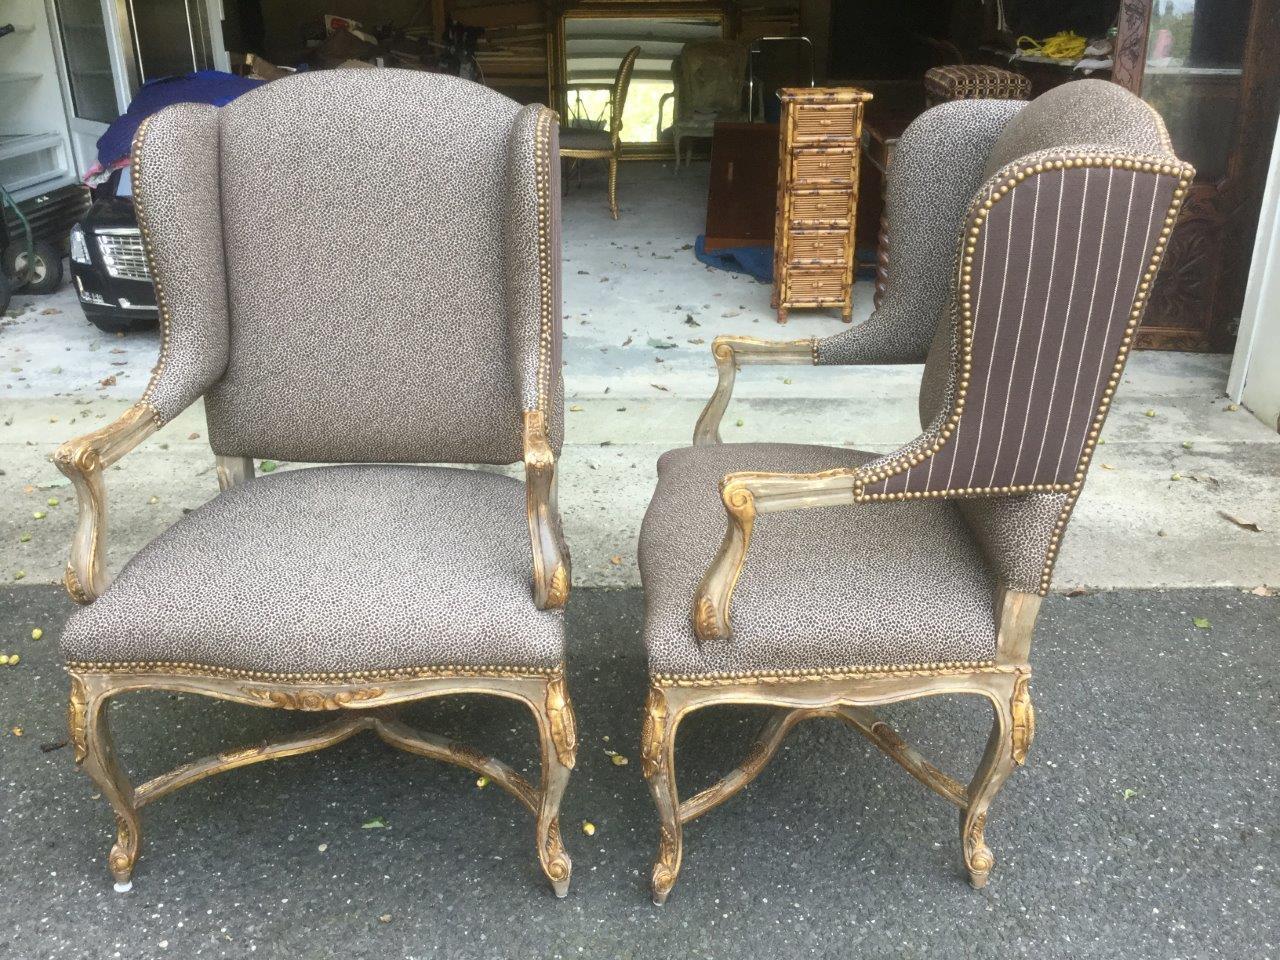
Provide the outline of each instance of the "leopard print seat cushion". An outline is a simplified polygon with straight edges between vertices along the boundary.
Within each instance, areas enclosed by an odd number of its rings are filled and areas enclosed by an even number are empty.
[[[989,660],[995,653],[994,590],[974,537],[952,502],[918,501],[827,507],[758,516],[743,572],[735,590],[731,610],[733,639],[701,645],[695,638],[690,617],[695,590],[721,542],[727,519],[718,495],[718,482],[725,473],[743,470],[805,472],[856,466],[876,456],[862,451],[789,444],[728,444],[674,449],[658,460],[658,485],[642,525],[639,559],[645,594],[645,637],[651,674],[666,676],[839,671],[858,667]]]
[[[60,641],[68,662],[104,664],[162,662],[277,675],[366,673],[451,667],[556,669],[563,661],[563,619],[561,611],[539,611],[533,601],[524,485],[516,479],[488,472],[440,467],[353,465],[298,470],[261,477],[232,488],[184,517],[139,552],[98,600],[73,614]]]

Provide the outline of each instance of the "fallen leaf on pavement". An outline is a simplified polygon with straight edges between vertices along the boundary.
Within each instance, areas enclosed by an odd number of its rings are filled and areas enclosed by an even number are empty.
[[[1239,518],[1224,511],[1219,511],[1220,516],[1242,529],[1254,532],[1263,532],[1257,523]]]
[[[1192,619],[1195,626],[1200,629],[1211,629],[1212,626],[1211,621],[1205,618],[1196,617]]]
[[[1270,597],[1275,595],[1276,590],[1264,584],[1254,588],[1248,592],[1254,595],[1264,597]]]

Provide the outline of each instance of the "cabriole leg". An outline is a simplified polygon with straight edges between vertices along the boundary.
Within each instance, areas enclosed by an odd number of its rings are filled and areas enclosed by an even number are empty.
[[[540,863],[558,898],[567,896],[573,864],[564,847],[558,817],[561,800],[576,760],[576,721],[563,676],[548,680],[545,696],[545,711],[535,712],[542,741],[542,787],[537,818],[537,844]]]
[[[1014,729],[1010,706],[1010,696],[992,698],[993,723],[984,754],[968,789],[968,805],[960,813],[960,835],[964,862],[972,887],[979,888],[985,886],[995,863],[994,855],[985,842],[985,826],[990,805],[1016,766],[1014,755]]]
[[[660,819],[659,846],[652,873],[651,884],[653,902],[658,905],[664,904],[677,879],[682,861],[682,827],[679,814],[680,805],[675,775],[675,738],[678,720],[669,717],[666,697],[661,688],[655,685],[649,691],[642,733],[641,755],[642,771],[649,784]]]
[[[131,887],[131,874],[140,849],[141,836],[140,821],[134,799],[133,789],[116,759],[106,708],[111,692],[85,683],[83,679],[73,675],[69,709],[69,725],[76,763],[81,766],[101,791],[113,808],[117,827],[117,839],[110,852],[108,863],[118,892],[127,892]]]

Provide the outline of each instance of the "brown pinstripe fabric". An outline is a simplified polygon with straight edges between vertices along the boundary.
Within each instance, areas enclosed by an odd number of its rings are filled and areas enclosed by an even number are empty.
[[[1176,177],[1110,167],[1049,170],[1026,179],[997,202],[985,219],[973,255],[973,329],[972,366],[963,414],[944,447],[921,463],[864,488],[868,494],[967,492],[1030,485],[1060,485],[1065,490],[1075,478],[1089,428],[1119,349],[1137,290],[1178,182]]]

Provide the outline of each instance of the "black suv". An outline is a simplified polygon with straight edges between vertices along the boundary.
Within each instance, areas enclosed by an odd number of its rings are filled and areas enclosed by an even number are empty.
[[[85,215],[70,231],[70,261],[72,277],[86,317],[101,330],[112,332],[127,332],[155,326],[158,318],[157,304],[132,198],[129,167],[117,170],[93,192],[94,201]]]

